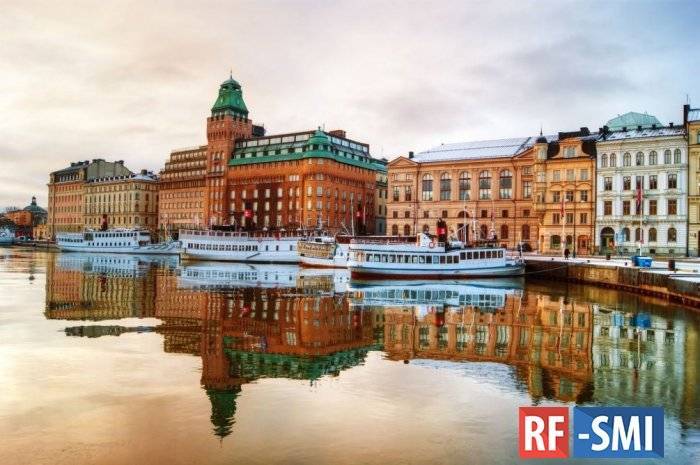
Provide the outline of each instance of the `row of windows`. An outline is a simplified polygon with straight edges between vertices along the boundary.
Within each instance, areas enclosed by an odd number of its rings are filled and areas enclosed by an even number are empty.
[[[521,240],[530,240],[530,225],[525,224],[521,226]],[[500,239],[509,239],[509,225],[502,224],[499,229],[500,233]],[[489,230],[487,225],[481,225],[479,231],[479,236],[481,239],[485,239],[489,238]],[[403,236],[411,236],[411,226],[407,224],[403,226]],[[393,224],[391,231],[391,235],[395,236],[399,236],[399,225]],[[423,225],[423,232],[429,232],[430,228],[429,225]]]
[[[652,150],[649,153],[647,158],[642,151],[636,153],[634,157],[634,166],[643,166],[647,164],[651,166],[657,165],[659,161],[659,157],[657,152]],[[682,154],[681,149],[676,149],[672,152],[669,148],[663,152],[663,164],[669,165],[672,164],[681,164]],[[612,167],[617,167],[617,155],[614,153],[609,154],[603,153],[600,158],[600,167],[604,168],[609,166]],[[632,165],[632,156],[628,151],[622,155],[622,164],[627,167]]]
[[[499,192],[499,198],[504,199],[511,199],[513,195],[513,173],[508,169],[500,171],[498,184]],[[487,170],[482,170],[478,176],[478,189],[479,199],[491,199],[492,179],[491,172]],[[469,200],[471,188],[471,174],[465,171],[460,173],[458,185],[459,193],[459,200]],[[450,173],[446,172],[440,175],[440,200],[452,200],[452,181]],[[433,201],[433,175],[429,173],[424,175],[421,180],[421,199],[424,201]],[[531,194],[531,186],[529,182],[525,182],[522,186],[527,199]],[[399,195],[399,188],[394,186],[393,196],[396,201]],[[410,197],[410,190],[405,191]]]
[[[666,189],[678,189],[678,183],[677,174],[673,173],[669,173],[666,178]],[[646,189],[653,190],[658,189],[658,179],[657,175],[648,175],[648,183]],[[603,191],[613,191],[613,178],[605,176],[603,180]],[[623,181],[622,190],[632,190],[631,176],[623,176],[622,181]],[[634,189],[645,189],[644,182],[644,176],[636,176]]]
[[[217,251],[236,252],[280,251],[280,245],[248,245],[226,244],[210,244],[188,243],[186,248],[197,250]],[[288,250],[291,251],[295,250],[295,244],[288,244]]]
[[[565,224],[570,225],[574,224],[575,217],[574,213],[565,213],[564,220],[565,218]],[[552,214],[552,224],[560,224],[562,217],[560,212],[556,212]],[[588,213],[579,213],[579,224],[584,225],[588,224]]]
[[[666,202],[667,204],[666,215],[674,215],[678,214],[678,199],[667,199]],[[658,201],[655,199],[646,200],[648,207],[648,216],[654,216],[658,215]],[[609,216],[613,214],[612,201],[603,201],[603,214]],[[626,200],[622,202],[622,214],[627,215],[631,214],[631,201]],[[640,215],[640,206],[639,202],[635,201],[635,208],[634,215]],[[644,199],[641,206],[645,203]]]
[[[657,228],[651,227],[647,233],[646,242],[657,242],[658,238]],[[672,227],[667,230],[667,242],[677,242],[677,230]],[[640,227],[635,228],[634,241],[635,242],[645,241],[644,232]],[[629,228],[626,227],[622,229],[622,238],[623,242],[631,242],[631,232]]]

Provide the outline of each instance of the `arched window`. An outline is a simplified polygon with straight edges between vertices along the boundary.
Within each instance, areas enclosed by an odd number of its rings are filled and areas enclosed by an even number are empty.
[[[696,143],[699,144],[700,144],[700,131],[698,131],[696,138]]]
[[[422,179],[422,201],[433,201],[433,176],[430,174],[425,174]]]
[[[622,229],[623,238],[623,242],[629,242],[630,240],[630,229],[626,227]]]
[[[665,150],[664,153],[664,164],[671,164],[671,151],[669,150]]]
[[[398,225],[394,224],[392,227],[392,235],[394,236],[398,236],[399,230],[399,229]]]
[[[658,156],[656,151],[651,151],[649,155],[649,165],[657,165],[658,161]]]
[[[630,153],[625,153],[623,156],[623,166],[631,166],[631,157]]]
[[[404,225],[403,232],[404,236],[410,236],[411,234],[411,226],[409,225]]]
[[[470,200],[471,181],[471,177],[469,172],[464,171],[460,173],[459,182],[459,200]]]
[[[644,164],[644,156],[643,152],[637,152],[636,154],[635,161],[635,165],[638,166],[643,166]]]
[[[610,167],[616,167],[616,154],[611,152],[609,161]]]
[[[429,233],[430,229],[430,226],[428,224],[424,224],[423,227],[423,232],[425,233]]]
[[[679,149],[675,149],[674,154],[674,164],[681,164],[681,150]]]
[[[529,240],[530,238],[530,229],[529,225],[525,224],[521,226],[521,239],[524,240]]]
[[[668,242],[676,242],[677,238],[677,233],[675,228],[672,227],[668,229]]]
[[[653,227],[649,229],[648,236],[648,241],[651,242],[656,242],[657,238],[657,232],[656,228],[653,228]]]
[[[608,166],[608,155],[606,154],[602,154],[601,161],[601,167],[604,168]]]
[[[503,239],[508,239],[509,230],[508,226],[504,224],[505,225],[501,225],[500,230],[500,238]]]
[[[482,200],[491,198],[491,173],[486,170],[479,172],[479,198]]]
[[[500,174],[499,187],[499,197],[502,199],[508,199],[512,198],[512,175],[511,171],[507,170],[503,170]]]
[[[550,238],[550,249],[559,249],[561,246],[561,237],[558,235],[552,235]]]
[[[440,200],[451,200],[451,177],[449,173],[446,172],[441,174],[440,181]]]
[[[485,225],[481,225],[480,228],[480,237],[483,241],[484,240],[488,238],[488,227]]]
[[[641,228],[637,227],[635,230],[635,242],[643,242],[643,234]]]

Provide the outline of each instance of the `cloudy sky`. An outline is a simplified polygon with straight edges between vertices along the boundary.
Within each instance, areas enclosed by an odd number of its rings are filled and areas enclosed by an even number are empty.
[[[124,159],[129,168],[159,170],[171,149],[205,143],[205,120],[220,85],[230,71],[242,85],[251,118],[272,133],[311,129],[317,126],[346,129],[349,137],[370,143],[373,155],[391,158],[411,150],[419,151],[441,143],[536,134],[541,124],[546,132],[601,126],[607,119],[630,110],[653,113],[663,122],[680,122],[687,93],[700,106],[700,9],[697,1],[691,2],[439,1],[196,1],[108,1],[72,2],[3,0],[0,23],[0,206],[25,206],[33,193],[45,204],[48,173],[73,161],[95,158]]]

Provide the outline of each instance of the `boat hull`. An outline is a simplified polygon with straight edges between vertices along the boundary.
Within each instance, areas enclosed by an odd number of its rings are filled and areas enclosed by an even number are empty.
[[[258,253],[205,250],[190,250],[186,252],[182,252],[181,257],[186,260],[196,260],[252,263],[269,263],[292,264],[298,264],[301,260],[296,252],[285,253],[281,252],[262,252]]]
[[[389,278],[407,280],[427,280],[464,279],[514,277],[523,276],[525,269],[524,265],[519,264],[505,267],[485,268],[461,269],[450,270],[448,269],[401,269],[358,267],[350,266],[351,279],[370,280],[380,280]]]
[[[302,256],[300,259],[300,263],[302,267],[317,268],[347,268],[347,262],[348,264],[347,256],[339,257],[335,257],[331,259],[325,258],[318,258],[314,257]]]
[[[156,246],[134,247],[116,247],[106,248],[79,246],[73,246],[59,245],[58,247],[61,252],[77,252],[95,254],[120,254],[143,255],[179,255],[180,251],[178,247],[160,247]]]

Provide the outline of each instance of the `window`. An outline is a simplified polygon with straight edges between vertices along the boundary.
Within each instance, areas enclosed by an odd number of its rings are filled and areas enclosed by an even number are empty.
[[[649,202],[649,214],[650,216],[657,215],[657,200],[653,199],[651,199],[647,202]]]
[[[556,249],[560,248],[561,244],[561,239],[559,235],[552,235],[550,239],[550,248],[552,249]]]
[[[589,173],[588,169],[581,169],[580,172],[580,180],[583,181],[587,181],[589,178]]]
[[[623,239],[624,242],[629,242],[630,240],[630,232],[629,228],[625,227],[622,231]]]
[[[580,213],[580,224],[588,224],[588,214],[586,213]]]
[[[672,227],[668,229],[668,242],[676,242],[677,238],[677,233],[675,228]]]
[[[407,201],[411,201],[412,199],[412,190],[411,186],[405,186],[404,193],[404,200]]]
[[[696,143],[699,144],[700,144],[700,132],[699,130],[696,136]]]
[[[565,215],[566,220],[565,224],[573,224],[574,222],[574,214],[572,213],[566,213],[566,217]]]
[[[629,200],[624,200],[622,206],[623,204],[623,215],[630,215],[631,211],[630,206],[631,205]]]
[[[500,230],[500,238],[503,239],[508,239],[509,231],[508,226],[506,225],[501,225]]]
[[[398,236],[399,229],[398,225],[394,224],[396,225],[392,225],[392,229],[391,229],[393,237],[394,236]]]
[[[555,224],[560,224],[561,220],[561,218],[560,213],[553,213],[552,216],[552,223]]]
[[[658,161],[658,156],[656,151],[651,151],[649,155],[649,165],[657,165]]]
[[[657,175],[650,175],[649,178],[649,189],[652,190],[656,190],[658,185],[657,179]]]
[[[567,191],[566,192],[566,201],[569,202],[573,202],[574,200],[574,191],[569,191],[571,190]]]
[[[635,230],[635,242],[638,242],[643,241],[643,233],[642,231],[638,226]]]
[[[400,190],[398,186],[394,186],[393,189],[393,193],[392,198],[393,196],[393,201],[398,202],[400,197]]]
[[[651,242],[656,242],[657,238],[657,232],[656,228],[653,228],[653,227],[649,229],[648,234],[648,241]]]
[[[393,211],[392,213],[392,217],[395,219],[399,218],[398,217],[398,211]]]
[[[643,189],[643,176],[636,176],[635,181],[635,189]]]
[[[449,173],[446,172],[441,175],[440,182],[440,200],[451,200],[451,178]]]
[[[589,195],[588,197],[588,195],[589,191],[585,190],[583,191],[579,191],[579,200],[582,202],[588,202]]]
[[[613,215],[612,214],[612,201],[604,201],[603,204],[603,214],[607,216]]]
[[[404,225],[404,230],[403,232],[404,236],[410,236],[411,234],[411,229],[410,225]]]
[[[629,176],[624,176],[623,179],[623,190],[631,190],[631,177]]]
[[[523,217],[529,217],[530,215],[530,210],[528,209],[524,209],[523,212]]]
[[[604,168],[608,166],[608,156],[607,154],[603,154],[601,157],[601,168]]]
[[[668,199],[667,202],[667,214],[670,215],[676,215],[677,213],[677,200],[675,199]]]
[[[675,149],[674,154],[674,164],[681,164],[681,150],[679,149]]]
[[[552,174],[552,181],[559,181],[561,180],[561,176],[560,170],[554,170]]]
[[[604,191],[612,191],[612,177],[605,177],[604,180]]]
[[[631,157],[630,153],[625,153],[623,156],[623,166],[631,166]]]
[[[677,187],[677,175],[675,174],[669,174],[668,177],[668,189],[676,189]]]
[[[552,202],[557,203],[561,201],[560,192],[561,191],[553,191],[552,194]]]
[[[665,150],[664,153],[664,164],[671,164],[671,151],[669,150]]]
[[[571,158],[575,157],[576,151],[575,147],[567,147],[564,152],[564,158]]]
[[[616,155],[615,153],[611,153],[610,156],[610,167],[616,167]]]
[[[500,172],[499,187],[499,198],[504,199],[508,199],[512,198],[512,172],[509,170],[504,170]]]
[[[530,199],[532,196],[532,182],[530,181],[523,181],[523,198],[526,199]]]
[[[460,173],[459,180],[459,200],[470,200],[471,181],[471,177],[469,172],[464,171]]]
[[[567,169],[566,173],[566,177],[567,181],[574,181],[575,179],[575,170],[573,169]]]
[[[486,210],[481,210],[480,215],[481,213],[481,218],[488,218],[488,211]]]
[[[480,172],[479,177],[479,198],[483,200],[491,198],[491,176],[490,172],[485,170],[485,171]]]
[[[545,182],[545,172],[543,171],[539,171],[536,173],[537,181],[538,182]]]
[[[509,210],[502,210],[501,215],[501,217],[506,218],[510,217],[509,216]]]
[[[644,156],[643,152],[637,152],[636,154],[635,161],[635,165],[638,166],[643,166],[644,162]]]
[[[409,219],[411,216],[411,212],[408,210],[407,209],[404,213],[404,218]]]
[[[530,229],[529,225],[525,224],[521,226],[521,239],[524,240],[529,240],[530,238]]]
[[[430,174],[425,174],[422,179],[422,201],[433,201],[433,176]]]

